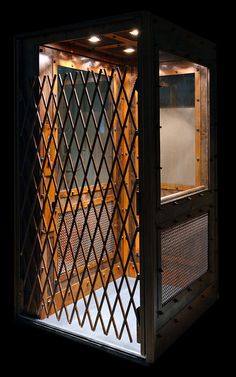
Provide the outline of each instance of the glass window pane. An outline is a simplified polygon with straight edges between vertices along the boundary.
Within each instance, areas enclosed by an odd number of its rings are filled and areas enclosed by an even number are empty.
[[[64,176],[68,187],[70,186],[75,165],[77,164],[75,179],[73,179],[72,187],[75,188],[77,183],[78,187],[82,186],[84,178],[83,170],[88,169],[85,184],[94,185],[96,174],[95,170],[100,169],[99,180],[101,184],[107,182],[108,178],[108,173],[111,169],[112,163],[112,144],[111,139],[108,135],[108,125],[111,119],[113,106],[111,101],[110,94],[106,95],[109,89],[107,80],[101,75],[98,84],[100,96],[97,89],[95,93],[95,82],[98,78],[98,74],[94,73],[89,73],[89,77],[86,86],[86,91],[84,91],[84,86],[79,72],[81,72],[85,80],[87,72],[83,71],[77,71],[77,76],[75,76],[76,72],[73,68],[58,66],[58,72],[61,76],[62,82],[65,77],[65,87],[64,96],[62,95],[59,105],[59,111],[64,129],[61,144],[59,149],[62,166],[66,164]],[[75,91],[72,90],[72,84],[68,74],[72,74],[73,81],[76,78]],[[67,151],[67,147],[71,142],[70,153],[71,158],[66,161]],[[101,158],[106,142],[107,142],[106,150],[104,155],[104,159],[101,163]],[[58,119],[59,129],[59,140],[63,131]],[[93,146],[97,128],[99,136],[96,140],[95,145]],[[89,159],[90,151],[93,148],[93,159]],[[58,92],[58,98],[60,98],[61,92],[61,88],[59,85]],[[75,134],[77,138],[73,137],[73,126],[76,129]],[[65,189],[65,183],[63,179],[61,189]],[[59,167],[59,178],[60,180],[62,167]],[[79,110],[82,111],[79,117]],[[70,112],[70,117],[68,111],[68,107]],[[104,101],[106,106],[103,107]],[[82,122],[81,114],[83,118]]]
[[[159,74],[160,86],[160,133],[161,185],[161,194],[162,202],[173,200],[184,195],[200,190],[207,189],[208,185],[208,75],[207,68],[168,53],[160,52],[160,69]]]

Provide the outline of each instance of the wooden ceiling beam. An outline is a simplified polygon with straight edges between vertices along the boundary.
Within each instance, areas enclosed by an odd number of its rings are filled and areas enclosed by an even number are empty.
[[[128,38],[118,35],[114,33],[108,33],[103,35],[106,37],[120,42],[121,42],[127,46],[128,47],[135,47],[137,46],[137,42],[134,40],[132,40]]]

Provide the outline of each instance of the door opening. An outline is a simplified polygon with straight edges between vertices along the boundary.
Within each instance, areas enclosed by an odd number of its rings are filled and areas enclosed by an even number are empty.
[[[37,232],[32,239],[31,255],[24,254],[24,311],[46,324],[60,328],[133,353],[140,354],[140,341],[137,336],[138,320],[138,309],[140,305],[139,221],[138,208],[139,175],[138,132],[138,93],[136,89],[137,71],[134,55],[128,65],[108,63],[98,59],[99,51],[107,50],[107,45],[98,47],[97,59],[65,51],[66,43],[63,48],[56,45],[40,46],[40,74],[33,87],[36,113],[30,142],[34,152],[31,181],[37,194],[33,201],[32,212],[28,225],[28,231],[33,225]],[[112,36],[105,36],[108,41],[115,37],[119,39],[119,32]],[[24,237],[25,241],[30,234],[25,233]],[[133,36],[132,43],[137,44]]]

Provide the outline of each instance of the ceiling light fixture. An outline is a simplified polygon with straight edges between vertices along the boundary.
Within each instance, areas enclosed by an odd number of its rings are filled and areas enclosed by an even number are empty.
[[[124,51],[124,52],[129,54],[134,52],[136,50],[133,48],[128,48],[122,51]]]
[[[96,36],[91,36],[88,40],[92,43],[96,43],[102,40]]]
[[[134,36],[138,36],[139,34],[139,30],[137,29],[135,29],[131,31],[130,30],[130,34]]]

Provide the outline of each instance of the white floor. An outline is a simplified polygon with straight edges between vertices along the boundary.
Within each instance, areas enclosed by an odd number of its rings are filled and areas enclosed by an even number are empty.
[[[84,324],[82,328],[79,325],[75,311],[71,324],[68,323],[64,309],[60,321],[57,320],[55,314],[46,319],[40,321],[55,327],[95,340],[99,342],[131,353],[140,355],[140,345],[137,341],[137,321],[135,312],[132,303],[128,313],[127,320],[132,339],[132,343],[129,339],[126,326],[125,327],[120,341],[115,334],[113,323],[111,324],[108,335],[105,335],[103,331],[100,319],[97,324],[96,330],[92,331],[87,314]],[[120,293],[121,300],[125,313],[128,307],[130,299],[130,294],[125,280],[123,281]],[[118,300],[113,316],[119,334],[121,329],[124,319],[119,302]],[[111,316],[106,299],[104,299],[102,307],[101,314],[106,329]],[[111,307],[112,309],[117,295],[116,290],[113,282],[111,282],[108,287],[107,293]],[[89,311],[92,322],[94,324],[98,311],[94,298],[93,296],[89,304]],[[136,308],[140,306],[140,295],[139,282],[134,293],[133,299]],[[85,310],[84,300],[82,299],[77,302],[77,308],[81,319],[82,318]],[[95,291],[98,303],[100,303],[103,295],[103,287]],[[132,293],[135,280],[134,278],[128,278],[129,285]],[[70,314],[73,308],[73,304],[67,306],[68,313]],[[117,287],[119,287],[121,282],[121,277],[116,282]],[[85,296],[87,301],[89,296]]]

